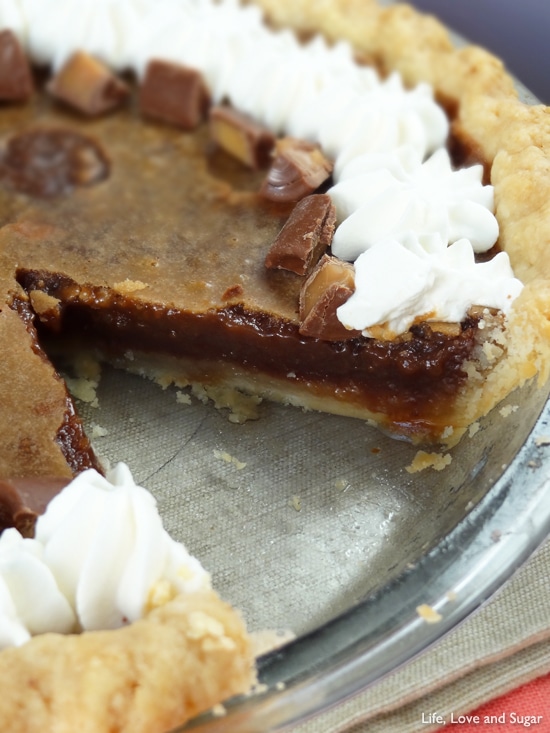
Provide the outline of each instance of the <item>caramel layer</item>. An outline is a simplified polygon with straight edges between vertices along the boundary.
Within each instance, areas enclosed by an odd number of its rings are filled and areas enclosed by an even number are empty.
[[[475,344],[476,320],[470,319],[463,324],[460,334],[453,337],[434,331],[426,324],[415,326],[405,337],[391,341],[358,338],[337,342],[332,342],[300,336],[297,324],[235,304],[202,314],[169,307],[165,304],[142,303],[131,297],[102,288],[80,287],[68,278],[45,272],[19,272],[20,283],[29,293],[37,288],[60,301],[59,323],[47,325],[73,342],[98,346],[108,355],[119,356],[132,349],[188,359],[229,362],[246,372],[258,372],[287,380],[290,394],[298,381],[319,394],[330,393],[338,398],[386,415],[390,424],[410,427],[411,432],[416,433],[415,424],[441,423],[452,399],[466,378],[461,364],[470,356]]]

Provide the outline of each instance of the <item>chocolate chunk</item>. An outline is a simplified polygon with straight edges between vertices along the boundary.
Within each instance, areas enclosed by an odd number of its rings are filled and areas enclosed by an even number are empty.
[[[282,202],[297,201],[312,193],[328,179],[332,172],[333,164],[323,154],[318,146],[308,142],[290,138],[283,138],[276,143],[275,156],[267,176],[260,190],[260,194],[269,200]]]
[[[99,182],[109,176],[110,165],[107,156],[96,141],[72,130],[60,128],[39,128],[21,133],[10,138],[0,158],[0,178],[17,191],[43,197],[48,197],[68,193],[76,186],[88,186]]]
[[[71,481],[67,478],[41,477],[30,478],[0,479],[0,532],[8,528],[15,527],[24,537],[33,537],[36,521],[39,515],[43,514],[49,502]]]
[[[324,255],[314,270],[303,284],[300,295],[300,314],[301,324],[299,330],[301,335],[317,338],[329,341],[342,341],[361,335],[359,331],[346,329],[344,325],[338,320],[336,312],[337,308],[348,300],[355,290],[354,277],[354,270],[352,265],[329,255]]]
[[[304,275],[310,272],[331,243],[336,221],[335,209],[330,198],[327,194],[315,194],[302,199],[296,206],[268,252],[265,262],[265,266],[270,269],[283,269],[291,271],[299,275]]]
[[[30,65],[20,44],[14,33],[9,30],[0,31],[0,100],[11,101],[25,101],[31,96],[34,87]]]
[[[65,63],[56,75],[50,81],[47,86],[48,91],[54,96],[68,105],[88,116],[95,116],[111,110],[119,106],[129,94],[129,88],[120,80],[102,63],[84,52],[75,52]]]
[[[194,69],[179,64],[158,60],[153,60],[148,63],[139,96],[139,104],[142,114],[189,130],[196,128],[204,118],[208,109],[210,101],[209,95],[200,73]]]
[[[213,140],[224,150],[252,169],[260,169],[268,166],[271,160],[272,151],[275,145],[275,138],[271,131],[257,123],[249,117],[228,106],[217,106],[210,109],[210,129]]]

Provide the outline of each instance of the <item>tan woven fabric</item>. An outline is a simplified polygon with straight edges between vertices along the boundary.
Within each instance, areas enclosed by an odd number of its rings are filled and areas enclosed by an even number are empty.
[[[550,540],[521,568],[498,594],[432,649],[412,661],[390,676],[341,705],[295,729],[297,733],[402,733],[431,732],[440,726],[428,723],[430,713],[436,712],[448,720],[451,712],[456,715],[473,709],[482,703],[550,671]]]

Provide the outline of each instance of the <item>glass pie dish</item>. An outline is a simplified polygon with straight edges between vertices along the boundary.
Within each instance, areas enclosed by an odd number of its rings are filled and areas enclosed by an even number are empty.
[[[130,465],[137,482],[154,492],[167,530],[210,570],[219,593],[243,612],[251,631],[266,632],[283,645],[259,656],[260,690],[254,695],[227,702],[223,717],[207,713],[180,730],[263,732],[287,728],[356,693],[423,650],[455,626],[500,587],[550,532],[548,390],[531,383],[514,393],[485,419],[473,425],[461,443],[427,470],[415,471],[412,464],[419,448],[387,437],[360,421],[263,403],[259,419],[236,425],[224,413],[191,394],[171,387],[164,390],[136,376],[105,367],[97,390],[98,404],[79,404],[79,409],[99,456],[106,462],[124,461]]]

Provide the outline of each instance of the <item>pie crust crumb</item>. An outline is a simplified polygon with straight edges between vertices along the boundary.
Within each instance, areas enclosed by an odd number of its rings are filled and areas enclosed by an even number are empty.
[[[133,280],[128,279],[114,284],[114,290],[122,294],[130,294],[144,289],[148,287],[148,284],[138,280]]]
[[[442,619],[442,615],[429,605],[427,604],[420,604],[416,609],[418,615],[426,622],[431,624],[440,622]]]
[[[76,635],[44,634],[34,637],[23,646],[4,649],[0,657],[0,675],[3,680],[3,694],[0,699],[0,720],[9,721],[10,733],[53,730],[65,733],[76,730],[86,733],[113,731],[120,733],[163,733],[234,695],[247,692],[255,682],[254,661],[249,638],[239,614],[210,591],[182,595],[154,610],[143,619],[115,631],[94,631]]]
[[[414,473],[430,468],[440,471],[446,468],[452,462],[452,456],[448,453],[443,454],[434,452],[430,453],[422,450],[419,450],[416,454],[411,464],[406,467],[407,472]]]

